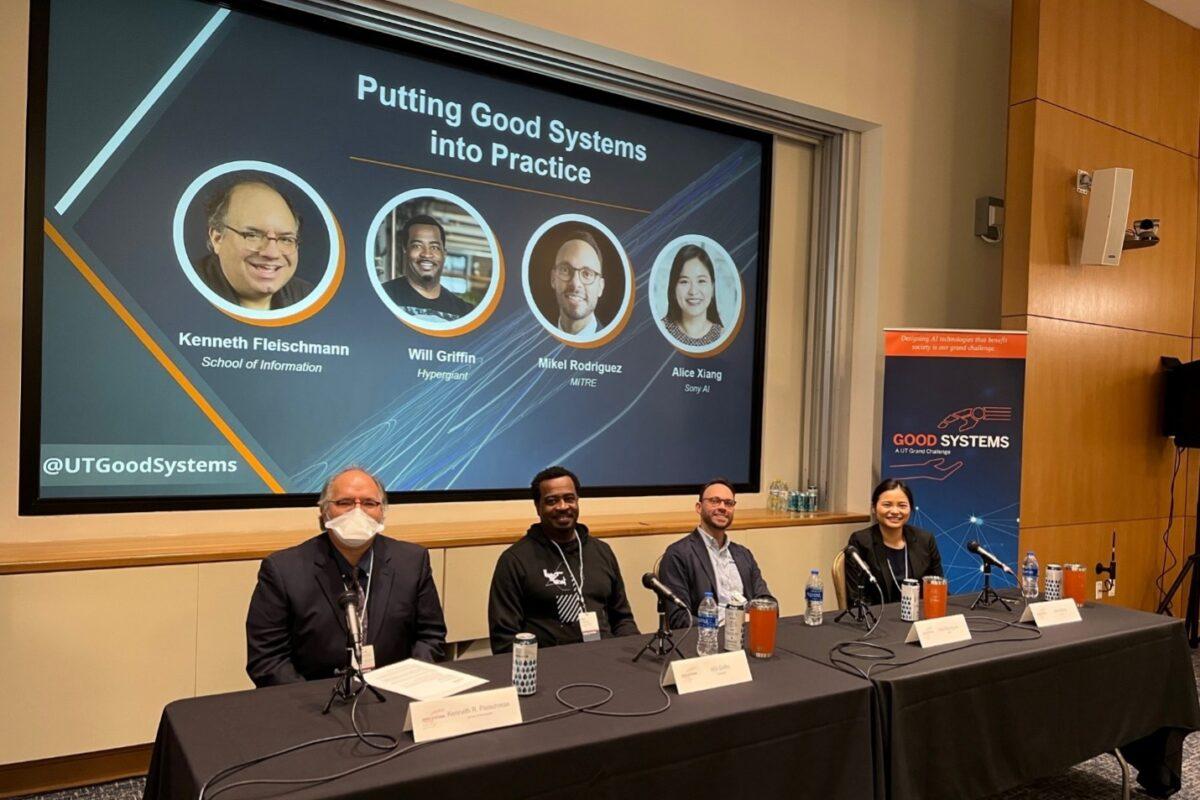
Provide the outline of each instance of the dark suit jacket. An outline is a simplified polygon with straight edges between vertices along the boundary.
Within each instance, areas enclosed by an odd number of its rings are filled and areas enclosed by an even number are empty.
[[[671,544],[664,553],[658,572],[660,580],[688,604],[694,616],[706,592],[713,592],[714,599],[718,597],[716,581],[708,551],[698,529],[682,539]],[[731,541],[729,547],[743,584],[743,593],[748,600],[760,595],[770,594],[750,549]],[[671,602],[668,619],[672,628],[687,627],[687,616],[682,609]]]
[[[900,598],[899,588],[893,581],[888,566],[887,549],[877,524],[868,528],[857,531],[850,536],[849,543],[856,547],[878,581],[886,602],[898,602]],[[909,568],[909,577],[919,580],[926,575],[943,575],[940,553],[933,535],[925,530],[905,525],[904,530]],[[866,581],[861,576],[861,570],[848,557],[845,561],[847,598],[848,604],[855,602],[858,583]],[[867,602],[873,604],[879,601],[878,594],[872,585],[867,584]],[[896,576],[902,581],[904,576]]]
[[[257,687],[333,677],[335,670],[347,666],[347,631],[344,613],[336,601],[346,589],[326,533],[298,545],[272,554],[262,562],[247,616],[247,672]],[[428,552],[423,547],[378,535],[374,541],[370,596],[367,603],[367,644],[374,646],[377,667],[413,657],[428,661],[442,659],[446,633],[442,610],[432,577]]]

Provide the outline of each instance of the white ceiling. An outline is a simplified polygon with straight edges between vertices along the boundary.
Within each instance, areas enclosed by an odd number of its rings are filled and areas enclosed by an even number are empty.
[[[1147,0],[1153,5],[1196,28],[1200,28],[1200,0]]]

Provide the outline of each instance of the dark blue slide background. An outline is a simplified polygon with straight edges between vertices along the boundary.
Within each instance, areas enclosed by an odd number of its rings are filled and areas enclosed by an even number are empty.
[[[53,2],[51,13],[44,212],[58,230],[288,492],[313,492],[332,469],[352,462],[377,471],[393,491],[517,489],[547,463],[567,463],[591,486],[644,487],[697,484],[719,473],[741,483],[757,478],[755,349],[761,263],[765,139],[724,132],[520,83],[384,48],[234,11],[222,24],[61,217],[53,206],[126,116],[216,11],[215,6],[189,0],[155,3],[151,14],[141,2]],[[339,222],[346,252],[344,277],[330,302],[308,319],[274,328],[247,324],[219,311],[194,289],[174,255],[171,223],[181,195],[197,176],[216,165],[239,160],[265,161],[299,175],[314,188]],[[226,441],[46,238],[44,264],[41,444],[48,445],[223,445]],[[505,288],[494,313],[476,330],[451,338],[428,337],[404,325],[378,298],[369,279],[365,247],[371,220],[391,197],[420,187],[450,191],[476,208],[494,233],[505,264]],[[612,341],[595,349],[571,347],[549,335],[531,313],[522,290],[521,259],[533,232],[551,217],[569,213],[591,216],[615,232],[634,270],[634,302],[628,323]],[[710,237],[729,253],[742,279],[745,322],[726,350],[710,358],[693,358],[673,348],[656,326],[646,293],[651,266],[667,242],[688,233]],[[543,117],[541,141],[389,108],[355,95],[360,72],[387,86],[417,87],[469,109],[475,100],[520,117]],[[489,147],[492,140],[537,157],[558,155],[593,172],[585,186],[432,155],[428,138],[433,130]],[[258,494],[268,487],[245,467],[235,483],[42,486],[42,496],[68,498],[201,493]],[[346,345],[350,356],[245,353],[179,346],[179,335],[240,336]],[[567,152],[547,139],[549,120],[645,145],[645,162],[584,151]],[[203,367],[203,357],[267,357],[320,364],[320,373],[273,373]],[[539,356],[621,365],[621,374],[599,376],[595,389],[570,384],[571,372],[538,368]],[[410,347],[470,352],[477,363],[459,366],[410,361]],[[465,370],[465,381],[421,381],[418,368]],[[673,378],[674,367],[715,370],[720,381]],[[454,176],[395,169],[354,159],[373,159]],[[684,392],[688,383],[708,385],[704,394]]]

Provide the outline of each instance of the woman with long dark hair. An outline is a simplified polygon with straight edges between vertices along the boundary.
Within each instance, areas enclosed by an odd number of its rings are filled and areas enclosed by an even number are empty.
[[[927,575],[943,576],[940,553],[932,533],[907,524],[915,504],[911,489],[900,480],[884,479],[872,492],[872,510],[876,524],[851,534],[849,541],[859,552],[877,581],[885,602],[898,602],[900,598],[900,585],[905,578],[920,580]],[[867,584],[867,603],[879,602],[879,595],[849,558],[846,563],[846,584],[848,603],[854,603],[858,585]]]
[[[669,334],[685,346],[702,346],[712,344],[720,338],[724,331],[716,301],[715,271],[711,258],[703,248],[694,244],[687,244],[680,248],[673,260],[667,284],[667,312],[662,321]]]

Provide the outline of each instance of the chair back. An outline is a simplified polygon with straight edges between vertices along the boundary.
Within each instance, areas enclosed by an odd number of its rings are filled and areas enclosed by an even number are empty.
[[[844,560],[845,558],[845,552],[840,549],[834,558],[831,571],[835,592],[837,599],[839,608],[846,609],[845,566]]]

